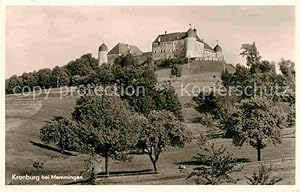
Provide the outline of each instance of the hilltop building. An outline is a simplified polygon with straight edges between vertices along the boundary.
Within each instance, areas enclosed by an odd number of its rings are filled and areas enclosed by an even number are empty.
[[[108,63],[113,64],[114,60],[118,57],[122,55],[132,54],[134,56],[138,56],[143,55],[143,53],[137,46],[123,43],[119,43],[113,47],[108,53]]]
[[[108,50],[107,46],[103,43],[102,43],[99,48],[99,52],[98,56],[99,66],[100,66],[104,63],[106,63],[113,64],[114,60],[118,57],[122,55],[132,54],[134,56],[138,56],[136,57],[142,56],[147,53],[144,53],[136,46],[128,44],[123,43],[119,43],[116,45],[108,52]],[[149,55],[148,53],[147,55]]]
[[[167,33],[167,31],[163,34],[158,35],[152,44],[152,60],[160,60],[170,58],[193,58],[197,60],[206,60],[223,61],[224,57],[222,53],[222,48],[218,44],[212,49],[204,40],[199,38],[196,28],[192,29],[192,27],[190,27],[187,32],[183,32]]]
[[[98,58],[99,66],[105,63],[113,64],[114,60],[119,56],[124,55],[131,54],[134,56],[139,58],[139,62],[146,61],[147,57],[151,57],[155,61],[162,60],[170,58],[190,58],[196,60],[204,60],[223,61],[224,57],[222,51],[222,49],[218,43],[214,48],[211,48],[204,40],[199,38],[197,34],[197,29],[190,27],[187,32],[180,32],[170,33],[164,32],[166,33],[158,35],[152,43],[152,52],[143,52],[136,46],[132,45],[123,43],[119,43],[116,45],[108,52],[108,47],[103,43],[99,46]]]

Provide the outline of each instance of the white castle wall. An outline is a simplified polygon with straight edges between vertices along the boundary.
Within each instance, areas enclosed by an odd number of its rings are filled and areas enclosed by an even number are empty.
[[[100,66],[105,63],[108,63],[107,53],[109,52],[106,51],[99,51],[98,54],[98,65]]]

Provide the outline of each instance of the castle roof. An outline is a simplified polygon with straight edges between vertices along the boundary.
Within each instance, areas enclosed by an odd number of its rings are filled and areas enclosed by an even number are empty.
[[[144,53],[136,46],[123,43],[118,43],[116,46],[111,49],[108,53],[108,55],[117,54],[128,55],[126,54],[130,53],[134,55],[141,55]]]
[[[188,31],[188,32],[179,32],[163,34],[158,35],[156,39],[153,42],[153,43],[158,42],[163,42],[179,40],[184,39],[187,37],[190,30],[191,29],[195,35],[196,40],[199,42],[204,43],[204,48],[210,50],[214,51],[210,46],[201,39],[199,37],[194,30],[190,28]]]
[[[196,35],[196,30],[195,30],[191,28],[189,28],[189,30],[187,32],[187,37],[191,37],[196,38],[197,34]]]
[[[107,48],[106,44],[102,43],[99,48],[99,51],[108,51],[108,46]]]
[[[214,51],[217,52],[222,52],[222,48],[217,44],[214,48]]]
[[[214,51],[207,43],[203,42],[204,44],[204,48],[209,50]]]

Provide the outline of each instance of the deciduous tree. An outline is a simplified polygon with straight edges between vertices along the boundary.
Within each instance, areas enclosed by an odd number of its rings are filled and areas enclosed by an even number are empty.
[[[272,101],[265,97],[257,97],[246,99],[237,104],[236,105],[236,109],[226,123],[225,128],[229,132],[233,139],[233,143],[237,146],[241,146],[245,143],[248,143],[257,150],[257,160],[260,161],[261,159],[261,151],[266,145],[266,141],[272,141],[275,145],[281,142],[280,135],[280,130],[286,126],[286,115],[278,106],[274,105]]]
[[[78,144],[76,139],[77,137],[75,131],[75,126],[76,126],[72,120],[68,118],[60,117],[56,117],[52,120],[48,121],[46,125],[40,130],[40,137],[42,142],[47,144],[49,143],[53,143],[57,145],[60,149],[63,154],[65,149],[70,150],[76,149],[77,144]]]
[[[116,160],[127,160],[129,149],[136,145],[139,127],[138,124],[137,115],[131,111],[127,103],[116,96],[109,96],[105,97],[89,94],[83,96],[78,100],[72,117],[78,122],[79,128],[78,137],[79,137],[81,146],[79,150],[91,154],[96,154],[105,158],[105,170],[107,175],[109,175],[109,158]]]
[[[245,176],[248,181],[246,182],[251,185],[273,185],[281,181],[282,179],[281,177],[273,176],[271,176],[272,168],[272,166],[269,166],[261,164],[261,165],[258,170],[259,171],[254,171],[252,176],[250,177]]]
[[[239,167],[236,159],[232,157],[232,155],[227,152],[225,146],[216,147],[214,143],[210,142],[203,142],[204,146],[200,145],[200,149],[202,149],[202,152],[198,153],[193,159],[199,163],[203,165],[194,169],[196,171],[192,171],[187,178],[188,179],[196,177],[195,181],[197,185],[198,184],[213,185],[225,183],[235,183],[240,179],[235,179],[229,175],[233,172],[240,171],[242,167]]]
[[[153,166],[154,171],[156,172],[158,171],[157,167],[157,163],[159,159],[160,155],[166,147],[184,147],[185,144],[190,141],[190,134],[184,128],[183,123],[176,118],[173,113],[166,111],[151,111],[147,117],[147,121],[144,121],[144,125],[141,128],[137,147],[143,151],[144,153],[148,154]]]

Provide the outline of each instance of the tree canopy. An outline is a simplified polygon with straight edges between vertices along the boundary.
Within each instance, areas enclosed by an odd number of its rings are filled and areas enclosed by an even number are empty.
[[[93,95],[86,95],[78,99],[75,109],[72,115],[79,125],[79,132],[78,136],[81,142],[80,151],[99,155],[105,158],[105,170],[107,174],[109,173],[108,164],[110,158],[117,160],[126,160],[129,149],[136,144],[138,136],[138,125],[137,116],[130,108],[126,102],[115,96],[104,97]]]
[[[191,137],[190,138],[190,133],[185,130],[183,123],[176,118],[171,112],[165,111],[151,111],[147,117],[143,122],[143,126],[141,126],[137,147],[143,151],[144,153],[148,154],[153,166],[155,172],[159,170],[157,168],[157,164],[160,155],[166,147],[184,147],[185,144],[190,141]]]
[[[76,134],[76,124],[70,119],[59,116],[57,117],[56,117],[52,120],[48,121],[46,125],[40,130],[40,137],[42,142],[47,144],[49,143],[53,143],[57,145],[61,150],[61,153],[64,153],[64,150],[73,150],[77,148],[78,146],[78,142]]]
[[[236,159],[232,157],[232,154],[229,154],[224,146],[216,147],[214,142],[205,142],[200,144],[200,149],[204,149],[193,158],[200,164],[202,164],[202,166],[196,168],[188,175],[187,179],[196,177],[195,181],[197,185],[198,184],[213,185],[227,183],[236,183],[239,179],[233,178],[230,174],[237,171],[241,171],[241,167],[239,167]]]
[[[280,130],[286,126],[286,115],[278,106],[274,105],[272,101],[269,100],[265,97],[255,97],[246,99],[236,104],[236,108],[226,123],[225,128],[230,134],[233,139],[233,143],[238,146],[242,146],[246,142],[253,147],[257,149],[257,158],[259,162],[261,159],[261,151],[266,145],[266,141],[272,141],[275,145],[281,142],[280,135]]]

